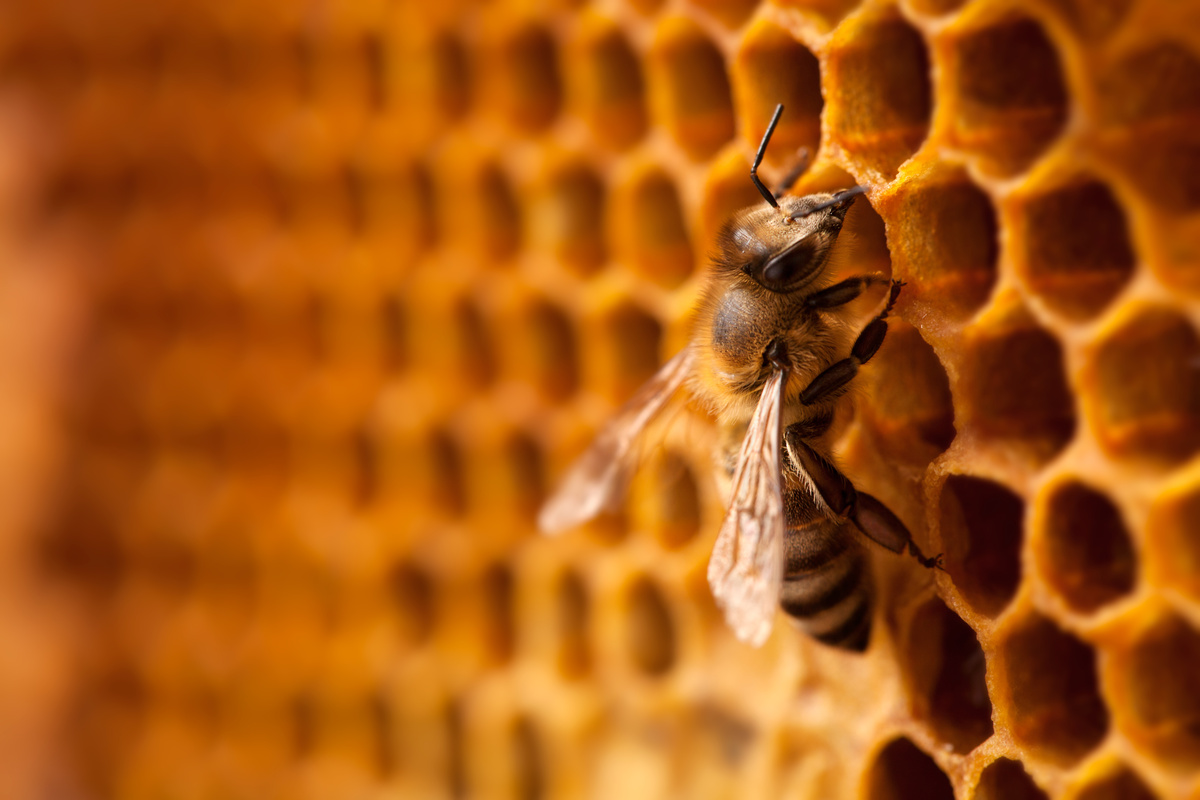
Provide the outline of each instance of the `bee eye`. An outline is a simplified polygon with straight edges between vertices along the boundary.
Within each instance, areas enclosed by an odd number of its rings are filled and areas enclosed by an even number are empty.
[[[773,256],[762,267],[758,280],[764,287],[777,291],[782,291],[795,282],[809,276],[815,265],[813,247],[806,239],[801,239],[787,248]]]

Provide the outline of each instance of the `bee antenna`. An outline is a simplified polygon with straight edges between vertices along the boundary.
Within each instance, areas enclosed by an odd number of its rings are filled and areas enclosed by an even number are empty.
[[[864,194],[867,190],[867,186],[857,185],[849,189],[836,193],[831,199],[792,216],[791,219],[799,219],[833,206],[841,205],[851,198]]]
[[[758,148],[755,159],[750,169],[750,177],[756,188],[768,203],[774,208],[778,209],[779,205],[776,199],[759,178],[757,174],[757,169],[760,165],[764,157],[766,149],[781,116],[783,111],[783,104],[778,104]]]

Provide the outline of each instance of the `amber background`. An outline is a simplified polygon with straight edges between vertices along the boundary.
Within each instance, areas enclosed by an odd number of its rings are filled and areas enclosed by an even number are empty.
[[[473,798],[1200,798],[1200,5],[1169,0],[599,0],[595,3],[42,1],[0,8],[0,387],[0,796],[18,798]],[[746,164],[776,102],[788,106],[763,172],[778,177],[800,145],[820,152],[798,191],[869,185],[848,221],[848,269],[889,271],[907,282],[889,338],[840,419],[839,458],[855,481],[893,507],[948,570],[932,577],[907,560],[876,554],[880,604],[870,651],[858,657],[821,648],[784,624],[758,652],[734,642],[710,601],[703,570],[722,511],[711,481],[708,423],[686,408],[655,433],[626,513],[552,541],[535,536],[531,519],[546,489],[610,411],[683,342],[714,232],[731,211],[756,200]]]

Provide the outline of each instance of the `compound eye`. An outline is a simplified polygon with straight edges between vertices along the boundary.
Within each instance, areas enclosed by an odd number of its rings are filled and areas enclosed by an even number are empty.
[[[791,285],[808,277],[816,266],[812,244],[805,237],[797,241],[784,250],[770,258],[764,265],[760,273],[759,282],[765,287],[774,291],[784,291]]]

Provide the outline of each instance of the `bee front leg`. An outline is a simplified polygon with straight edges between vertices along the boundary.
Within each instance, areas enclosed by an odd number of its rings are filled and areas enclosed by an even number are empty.
[[[852,522],[867,537],[894,553],[903,553],[906,549],[923,567],[942,569],[942,556],[926,557],[913,540],[911,534],[901,520],[879,500],[871,495],[858,492],[850,481],[838,469],[806,443],[792,425],[784,434],[787,447],[797,467],[807,475],[820,498],[832,512]]]
[[[895,303],[903,283],[893,280],[885,309],[863,329],[853,344],[850,357],[834,363],[816,376],[798,397],[803,405],[811,405],[832,397],[854,378],[860,366],[868,362],[881,346],[887,331],[887,318]],[[867,276],[844,281],[812,296],[810,300],[824,296],[832,306],[845,303],[857,296],[871,278]],[[842,296],[851,291],[855,291],[854,296],[843,300]]]

